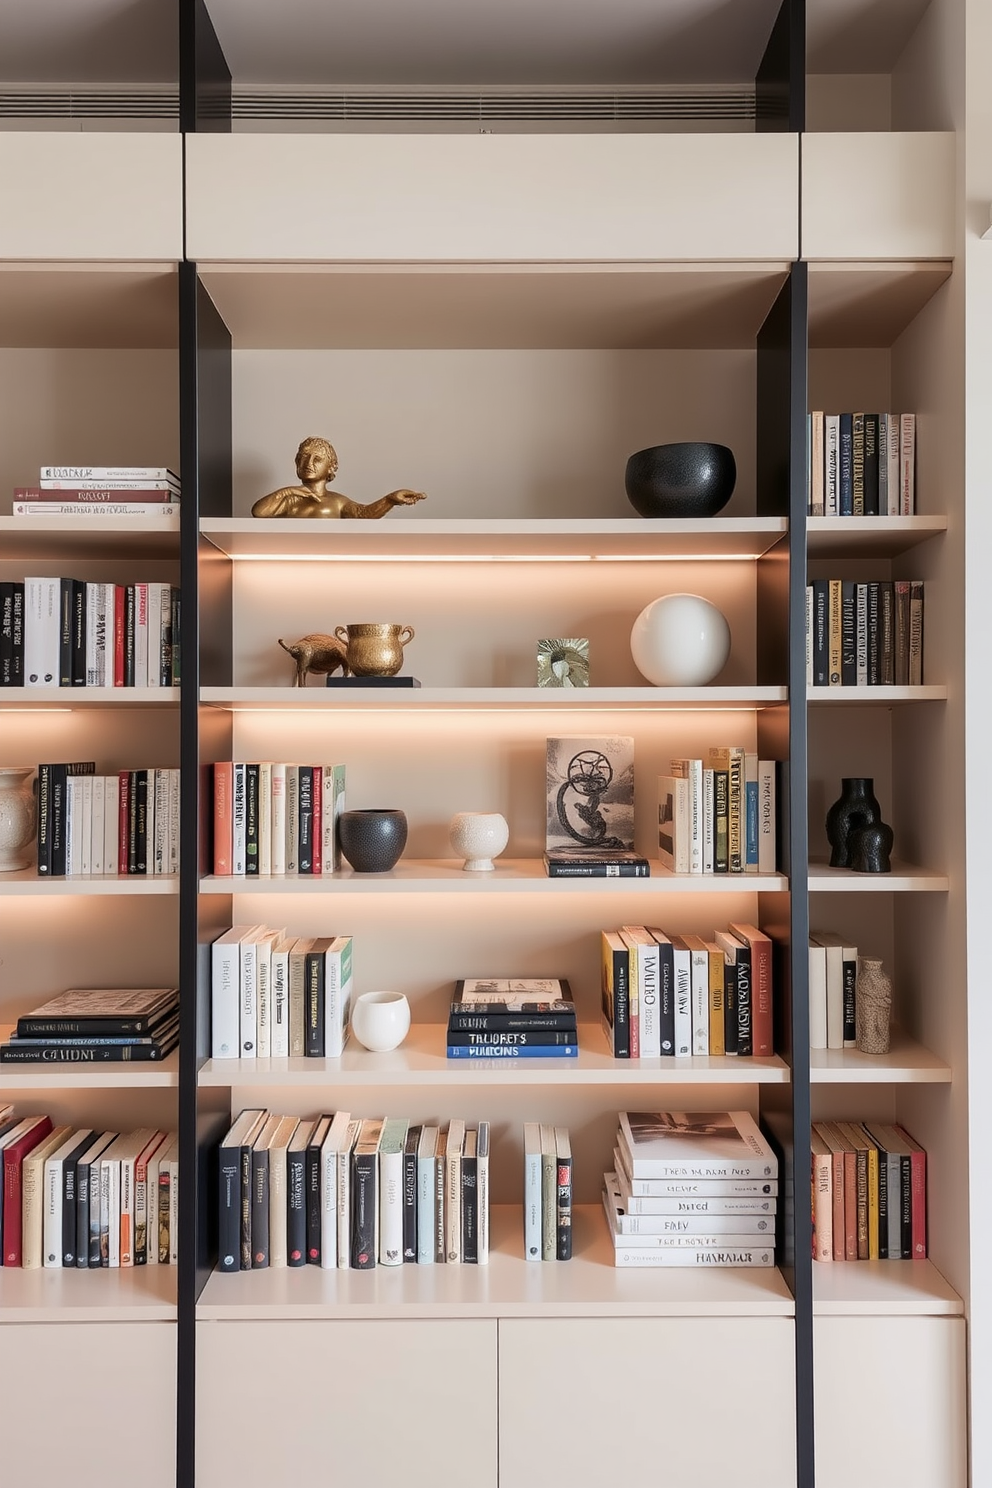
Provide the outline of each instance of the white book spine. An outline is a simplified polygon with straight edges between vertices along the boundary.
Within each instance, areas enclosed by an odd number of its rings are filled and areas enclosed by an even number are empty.
[[[60,629],[60,582],[58,578],[28,578],[24,580],[25,588],[23,637],[24,641],[24,685],[30,687],[59,686]]]
[[[703,846],[702,869],[703,873],[712,873],[714,869],[714,815],[713,770],[705,767],[702,772],[703,828]]]
[[[892,516],[899,516],[901,511],[900,468],[900,419],[898,415],[889,413],[887,417],[887,501],[886,514]]]
[[[179,1162],[178,1157],[173,1157],[168,1163],[169,1177],[169,1264],[176,1265],[178,1261],[179,1228],[178,1224],[179,1208]]]
[[[480,1135],[480,1147],[483,1147],[482,1136],[483,1127],[487,1127],[484,1148],[477,1153],[477,1265],[485,1265],[489,1264],[490,1246],[490,1215],[489,1210],[490,1194],[488,1123],[482,1122],[479,1127]]]
[[[811,945],[809,951],[808,991],[809,995],[809,1029],[811,1050],[823,1050],[827,1048],[827,993],[825,952],[822,947]]]
[[[169,845],[169,874],[173,876],[178,875],[179,869],[180,804],[181,800],[181,783],[180,770],[175,767],[170,770],[169,782],[170,788],[170,807],[169,816],[170,822]]]
[[[240,1057],[254,1059],[257,1053],[258,1020],[257,1007],[257,943],[249,937],[240,943]]]
[[[777,868],[776,853],[776,761],[758,760],[758,872],[764,874],[774,874]]]
[[[525,1145],[524,1160],[524,1254],[527,1261],[542,1261],[542,1158],[539,1126],[535,1123],[526,1123],[524,1130]]]
[[[339,1153],[325,1141],[321,1154],[321,1269],[335,1269],[338,1264],[338,1177]]]
[[[284,876],[287,868],[286,852],[286,764],[278,763],[271,766],[271,822],[270,826],[271,848],[271,858],[270,871],[273,876]]]
[[[700,1269],[704,1267],[726,1269],[742,1267],[755,1268],[774,1266],[774,1247],[756,1247],[748,1249],[690,1250],[681,1249],[663,1250],[641,1249],[620,1244],[616,1246],[614,1263],[617,1268],[667,1268]]]
[[[435,1264],[435,1155],[432,1151],[422,1156],[418,1154],[417,1167],[418,1196],[417,1201],[417,1264]]]
[[[63,1268],[62,1227],[63,1175],[63,1161],[49,1158],[45,1160],[44,1174],[43,1246],[42,1263],[45,1268]]]
[[[674,832],[675,848],[675,873],[680,874],[688,874],[690,870],[690,786],[688,778],[680,777],[675,780],[675,828]]]
[[[149,627],[148,604],[148,583],[136,583],[135,587],[135,620],[134,683],[135,687],[148,687],[148,645]]]
[[[103,873],[115,877],[118,873],[118,862],[119,800],[120,784],[118,775],[105,776],[104,785],[104,812]]]
[[[147,675],[146,686],[158,688],[161,684],[161,647],[162,609],[161,584],[151,582],[147,587],[147,660],[146,669]]]
[[[703,837],[704,833],[703,812],[703,765],[701,759],[689,759],[688,764],[689,799],[688,804],[690,828],[689,833],[689,873],[700,875],[703,871]]]
[[[240,946],[236,943],[213,942],[212,951],[211,998],[211,1054],[213,1059],[238,1058],[240,1049]]]
[[[840,1049],[844,1047],[843,1026],[844,1022],[843,1003],[843,951],[841,946],[828,945],[825,949],[826,973],[827,1049]]]
[[[660,999],[659,992],[659,948],[657,943],[651,945],[639,943],[637,949],[638,987],[640,1026],[640,1057],[661,1057]]]
[[[272,765],[263,761],[259,766],[258,797],[258,826],[259,876],[272,876]]]
[[[286,823],[286,865],[285,870],[287,874],[295,874],[298,870],[298,821],[299,799],[299,766],[287,764],[286,769],[286,799],[285,803]]]
[[[270,963],[271,1013],[270,1051],[272,1057],[281,1058],[289,1055],[288,950],[273,950]]]
[[[168,841],[170,829],[170,770],[157,767],[154,771],[154,821],[153,846],[151,870],[154,875],[166,875],[168,868]]]
[[[325,954],[325,981],[324,985],[325,1005],[325,1056],[338,1057],[343,1053],[349,1027],[352,978],[352,943],[350,938],[344,938],[345,944],[339,948],[331,948]]]
[[[135,489],[155,489],[170,488],[179,489],[178,476],[166,467],[103,467],[50,465],[40,467],[39,483],[42,488],[60,488],[83,489],[90,487],[101,489],[112,489],[118,485],[123,484]]]
[[[709,1056],[709,956],[705,948],[701,949],[693,948],[690,952],[692,999],[692,1050],[694,1055]]]
[[[261,1058],[271,1057],[271,939],[263,938],[256,945],[256,1057]]]
[[[78,845],[79,873],[85,877],[93,873],[92,847],[93,819],[93,798],[94,776],[85,776],[80,778],[81,816],[77,835]]]
[[[102,684],[102,676],[99,663],[97,646],[98,618],[103,587],[102,583],[87,582],[85,586],[85,608],[86,618],[85,641],[85,677],[87,686],[98,686]]]
[[[81,828],[82,800],[80,786],[80,777],[70,777],[66,780],[65,799],[65,828],[66,876],[78,876],[81,870]]]
[[[121,1160],[120,1169],[120,1267],[134,1267],[135,1198],[135,1158]]]
[[[354,1121],[349,1125],[343,1148],[337,1152],[338,1167],[337,1196],[338,1207],[337,1264],[339,1269],[348,1269],[350,1265],[351,1230],[351,1150],[360,1125],[360,1121]]]
[[[464,1141],[465,1123],[461,1118],[454,1118],[449,1123],[445,1154],[445,1259],[447,1264],[460,1264],[462,1260],[462,1212],[461,1189],[461,1163]]]
[[[675,1016],[675,1057],[692,1057],[692,999],[690,954],[687,948],[674,947]]]
[[[916,414],[911,413],[900,415],[900,511],[902,515],[912,515],[915,511],[916,418]]]
[[[839,415],[826,414],[824,418],[824,452],[825,468],[824,499],[825,515],[836,517],[839,513]]]
[[[99,591],[96,620],[96,656],[99,686],[112,686],[114,681],[113,670],[115,598],[115,584],[105,583],[98,586]]]
[[[90,867],[89,871],[94,875],[102,875],[106,872],[104,855],[106,788],[106,778],[102,776],[93,776],[91,787]]]
[[[402,1266],[403,1259],[403,1151],[379,1153],[379,1242],[378,1259],[380,1264],[386,1266]]]
[[[120,1192],[121,1164],[119,1160],[112,1160],[102,1164],[107,1176],[106,1191],[107,1200],[106,1209],[106,1226],[104,1226],[103,1185],[101,1180],[101,1233],[106,1227],[108,1265],[112,1268],[120,1268]]]
[[[232,824],[232,873],[236,876],[246,876],[246,764],[234,762],[232,770],[233,780]]]

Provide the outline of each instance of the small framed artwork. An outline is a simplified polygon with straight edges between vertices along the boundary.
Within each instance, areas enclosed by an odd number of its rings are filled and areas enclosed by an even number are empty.
[[[558,688],[589,687],[589,641],[585,638],[547,638],[537,641],[537,683],[539,687]]]

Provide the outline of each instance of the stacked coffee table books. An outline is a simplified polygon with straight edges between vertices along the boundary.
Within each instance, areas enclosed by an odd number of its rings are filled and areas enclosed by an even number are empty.
[[[603,1201],[618,1267],[772,1267],[775,1262],[775,1223],[778,1189],[778,1159],[749,1112],[621,1112],[613,1172],[605,1175]]]
[[[176,988],[150,989],[68,989],[18,1019],[13,1036],[0,1047],[0,1063],[84,1065],[106,1062],[151,1062],[163,1060],[179,1043],[179,994]]]
[[[565,979],[549,978],[521,979],[478,979],[457,981],[450,1008],[447,1030],[447,1057],[455,1059],[577,1058],[578,1052],[576,1013],[569,984]]]

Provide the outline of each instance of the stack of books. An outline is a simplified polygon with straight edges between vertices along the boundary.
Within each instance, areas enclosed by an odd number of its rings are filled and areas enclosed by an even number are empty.
[[[0,1063],[90,1064],[98,1062],[160,1062],[177,1046],[179,1035],[179,994],[176,988],[152,989],[68,989],[18,1019],[13,1036],[0,1047]]]
[[[773,1267],[779,1161],[752,1117],[745,1111],[708,1113],[685,1112],[621,1113],[613,1172],[605,1175],[603,1201],[618,1267]]]
[[[354,1118],[346,1111],[300,1120],[255,1109],[242,1112],[221,1144],[219,1154],[219,1270],[225,1272],[311,1264],[326,1269],[365,1269],[406,1264],[488,1264],[489,1255],[489,1123],[452,1119],[445,1131],[437,1125],[411,1123],[407,1118]]]
[[[577,1027],[575,1007],[568,981],[560,978],[490,979],[458,980],[450,1006],[447,1033],[447,1057],[454,1059],[575,1058],[578,1054]]]
[[[566,1128],[534,1123],[524,1123],[524,1254],[528,1261],[566,1261],[572,1258],[573,1167],[569,1133]]]
[[[168,767],[121,771],[111,776],[95,776],[95,762],[42,763],[38,768],[38,816],[37,867],[39,875],[52,878],[75,876],[175,876],[179,873],[180,770]]]
[[[601,931],[602,1022],[611,1053],[617,1058],[716,1056],[769,1057],[774,1054],[773,942],[751,923],[732,923],[727,930],[716,930],[709,941],[695,934],[677,935],[641,926],[623,926],[619,931]]]
[[[772,873],[776,872],[776,762],[765,760],[739,746],[710,748],[707,760],[686,758],[672,759],[667,776],[659,776],[659,856],[663,866],[675,874]]]
[[[345,804],[345,766],[275,763],[248,763],[224,761],[214,763],[214,821],[213,872],[225,876],[330,875],[342,867],[337,825]]]
[[[353,974],[352,937],[295,937],[263,925],[239,925],[222,935],[212,944],[211,1051],[213,1059],[277,1057],[338,1057],[343,1051],[349,1030]]]
[[[0,1156],[3,1165],[2,1262],[4,1267],[41,1268],[118,1268],[178,1262],[178,1147],[174,1133],[147,1128],[126,1134],[58,1126],[46,1114],[17,1119],[12,1107],[0,1108]]]
[[[166,467],[96,467],[79,465],[74,466],[42,466],[37,487],[18,487],[14,488],[13,515],[25,517],[59,517],[85,515],[100,518],[142,515],[160,525],[177,526],[181,488],[178,476]]]
[[[925,1151],[901,1126],[874,1122],[814,1122],[812,1133],[813,1256],[818,1261],[919,1260],[927,1258],[927,1184]]]
[[[120,584],[84,581],[67,577],[28,577],[21,581],[0,582],[0,687],[119,687],[170,688],[180,685],[180,590],[167,582]]]
[[[922,684],[924,636],[924,581],[885,581],[860,583],[849,580],[816,580],[806,586],[806,686],[913,686]]]
[[[828,414],[819,411],[808,414],[808,514],[812,516],[911,516],[915,510],[916,418],[914,413],[903,414],[863,412]]]

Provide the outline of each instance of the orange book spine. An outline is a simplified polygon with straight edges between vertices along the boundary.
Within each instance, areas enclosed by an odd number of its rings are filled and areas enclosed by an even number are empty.
[[[772,940],[753,925],[731,923],[730,932],[747,943],[751,950],[752,982],[752,1048],[754,1057],[771,1057],[774,1053]]]
[[[213,873],[219,876],[230,876],[233,871],[233,762],[220,760],[213,765],[214,787],[214,822]]]
[[[844,1153],[835,1151],[832,1155],[832,1207],[833,1213],[832,1234],[833,1256],[835,1261],[844,1261],[846,1257],[845,1172]]]

